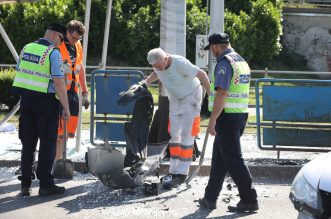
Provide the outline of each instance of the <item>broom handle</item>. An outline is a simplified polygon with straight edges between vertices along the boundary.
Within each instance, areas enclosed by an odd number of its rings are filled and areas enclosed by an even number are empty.
[[[189,185],[190,181],[197,175],[203,163],[204,159],[205,152],[208,140],[209,135],[208,130],[205,135],[203,146],[200,156],[199,164],[197,168],[196,167],[188,177],[186,180],[186,184]]]
[[[64,127],[63,130],[63,158],[64,160],[66,159],[66,155],[67,139],[67,121],[63,118]],[[64,76],[65,86],[67,86],[67,76],[68,72],[65,72],[65,78]],[[63,63],[64,65],[68,65],[68,61],[66,58]],[[67,90],[66,91],[67,93]],[[69,102],[69,99],[68,100]],[[64,115],[64,112],[63,113]]]
[[[66,156],[67,140],[67,121],[63,119],[64,123],[63,134],[63,159],[66,160]]]

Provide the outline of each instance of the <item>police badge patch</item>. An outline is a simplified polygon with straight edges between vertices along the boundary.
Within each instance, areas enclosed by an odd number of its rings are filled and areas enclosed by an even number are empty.
[[[240,83],[249,83],[250,75],[240,75],[240,80],[239,78]]]
[[[224,75],[225,74],[225,70],[222,68],[220,68],[218,73],[221,75]]]

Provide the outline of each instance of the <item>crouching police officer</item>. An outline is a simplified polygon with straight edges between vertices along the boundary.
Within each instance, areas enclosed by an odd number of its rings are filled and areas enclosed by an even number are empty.
[[[22,50],[16,70],[16,75],[13,85],[13,92],[21,95],[19,126],[19,137],[22,143],[21,168],[22,172],[21,183],[21,196],[30,196],[31,190],[31,183],[32,167],[38,139],[40,143],[39,147],[37,177],[40,181],[39,195],[49,195],[62,194],[66,191],[64,187],[59,187],[54,184],[54,179],[51,173],[56,151],[57,132],[59,115],[59,99],[63,107],[63,117],[67,121],[70,115],[62,65],[62,56],[57,48],[63,40],[66,29],[64,26],[55,23],[50,25],[46,31],[45,36],[34,42],[27,44]]]

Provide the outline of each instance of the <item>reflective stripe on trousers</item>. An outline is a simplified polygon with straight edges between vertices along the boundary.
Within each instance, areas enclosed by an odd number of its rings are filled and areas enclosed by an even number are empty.
[[[171,139],[169,140],[170,152],[170,164],[169,173],[174,174],[181,174],[186,175],[188,174],[190,165],[192,161],[194,138],[196,137],[191,134],[193,122],[196,117],[200,115],[202,96],[202,89],[201,84],[191,95],[181,100],[178,100],[169,96],[169,101],[170,105],[169,109],[170,125],[170,133]]]

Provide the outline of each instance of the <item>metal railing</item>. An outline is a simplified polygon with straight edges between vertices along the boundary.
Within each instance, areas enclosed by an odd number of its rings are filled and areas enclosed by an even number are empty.
[[[274,70],[270,70],[266,68],[262,70],[251,70],[252,74],[264,74],[265,76],[275,74],[289,74],[308,75],[324,75],[331,76],[331,72],[324,72],[304,71],[284,71]],[[142,67],[138,66],[134,67],[126,66],[106,66],[105,69],[108,70],[139,70],[145,73],[154,71],[152,67]],[[0,64],[0,68],[15,68],[17,64]],[[87,65],[85,69],[90,70],[98,69],[101,67],[98,65]],[[90,76],[89,72],[87,76]]]
[[[285,3],[285,7],[305,8],[331,8],[331,0],[284,0],[283,2]]]
[[[286,71],[270,70],[267,68],[263,69],[265,70],[252,70],[252,75],[254,76],[261,75],[261,77],[253,77],[251,81],[255,81],[257,78],[266,77],[266,78],[272,75],[279,74],[283,74],[304,75],[308,75],[312,76],[313,75],[317,76],[317,75],[325,77],[331,77],[331,72],[322,72],[300,71]],[[138,70],[142,71],[146,75],[153,71],[153,67],[139,67],[117,66],[106,66],[105,69],[108,70]],[[4,124],[16,113],[19,108],[19,101],[9,114],[7,114],[5,118],[1,121],[0,122],[0,127]],[[0,64],[0,71],[1,69],[2,68],[15,68],[16,64]],[[100,66],[93,66],[91,65],[86,67],[87,70],[91,70],[100,68]],[[90,80],[91,74],[88,73],[90,71],[87,71],[87,74],[88,83],[90,83]],[[158,84],[154,84],[151,86],[158,86]]]
[[[312,4],[321,3],[330,4],[331,6],[331,0],[286,0],[282,1],[285,3],[298,4]]]
[[[303,75],[318,76],[323,78],[330,77],[331,79],[331,72],[324,72],[302,71],[288,71],[270,70],[267,68],[263,69],[265,70],[251,70],[252,75],[252,79],[250,80],[254,81],[258,78],[265,77],[272,77],[272,75],[287,75],[285,74],[294,75]],[[105,69],[108,70],[138,70],[143,72],[145,76],[149,75],[153,70],[153,68],[151,67],[144,67],[116,66],[106,66]],[[91,72],[96,69],[100,69],[100,66],[96,65],[88,65],[87,67],[86,65],[87,72],[86,76],[87,78],[87,82],[90,83]],[[14,68],[17,66],[14,64],[0,64],[0,71],[2,67],[2,69],[10,68]],[[157,84],[155,84],[151,86],[157,86]]]

